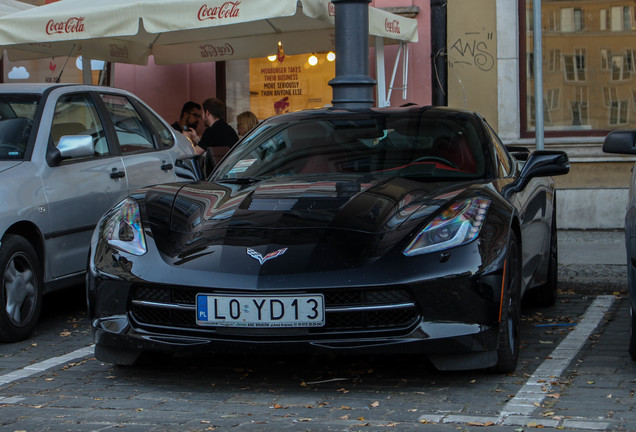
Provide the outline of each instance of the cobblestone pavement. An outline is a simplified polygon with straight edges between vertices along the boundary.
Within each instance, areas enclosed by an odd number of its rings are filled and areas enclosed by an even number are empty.
[[[217,356],[170,359],[147,358],[142,366],[117,367],[95,360],[87,346],[91,344],[81,288],[49,297],[43,319],[33,339],[20,343],[0,345],[0,431],[283,431],[476,431],[589,430],[636,431],[635,401],[636,367],[627,354],[628,308],[624,278],[626,266],[607,264],[608,269],[572,263],[558,272],[563,290],[556,305],[548,308],[523,307],[522,351],[519,366],[514,374],[498,375],[480,371],[441,373],[416,356],[366,357]]]

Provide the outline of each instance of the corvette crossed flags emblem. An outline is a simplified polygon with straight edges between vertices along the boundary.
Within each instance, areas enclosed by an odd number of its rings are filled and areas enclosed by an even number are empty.
[[[246,253],[251,257],[255,259],[262,265],[268,260],[273,259],[282,255],[287,251],[287,248],[280,249],[276,251],[271,252],[264,256],[252,249],[247,247]]]

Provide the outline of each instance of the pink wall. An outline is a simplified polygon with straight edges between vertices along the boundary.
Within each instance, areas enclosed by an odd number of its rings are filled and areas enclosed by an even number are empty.
[[[133,92],[162,116],[166,120],[171,123],[177,120],[183,105],[186,101],[192,100],[200,104],[207,98],[215,96],[216,88],[215,63],[198,63],[178,65],[155,65],[152,57],[147,66],[141,66],[122,64],[115,64],[114,69],[114,86]],[[203,126],[200,122],[198,133],[203,133]]]
[[[409,44],[408,94],[407,101],[403,100],[401,90],[393,90],[390,106],[398,106],[406,102],[411,102],[424,105],[430,104],[432,99],[431,80],[431,45],[430,22],[430,0],[373,0],[371,6],[380,8],[409,7],[414,6],[419,8],[419,12],[416,18],[418,25],[418,42]],[[397,46],[387,45],[385,49],[385,75],[388,89],[397,52]],[[396,75],[394,87],[402,87],[402,69],[400,61]],[[370,73],[372,77],[376,78],[375,56],[373,48],[370,58]]]
[[[148,66],[138,66],[122,64],[116,64],[114,68],[114,86],[128,90],[139,96],[171,124],[176,120],[184,102],[191,100],[200,103],[207,98],[215,95],[216,84],[215,75],[215,63],[197,63],[181,65],[155,65],[151,57]],[[406,102],[425,104],[431,104],[431,58],[430,25],[430,0],[373,0],[370,6],[381,7],[406,7],[415,6],[419,7],[419,13],[416,18],[418,22],[419,43],[409,44],[410,54],[408,77],[408,99],[404,101],[400,90],[394,90],[391,99],[391,106],[398,106]],[[390,80],[398,46],[388,45],[385,48],[385,74],[388,87]],[[370,74],[375,79],[376,73],[374,50],[371,46],[370,65]],[[396,75],[395,86],[402,87],[402,69],[400,64]],[[200,123],[199,134],[204,129]]]

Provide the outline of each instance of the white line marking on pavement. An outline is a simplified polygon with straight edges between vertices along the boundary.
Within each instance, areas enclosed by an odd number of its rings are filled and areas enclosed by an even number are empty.
[[[504,407],[498,416],[465,415],[459,414],[424,414],[419,419],[441,423],[473,423],[481,425],[492,425],[525,426],[532,422],[545,427],[564,428],[575,428],[583,430],[607,430],[611,422],[600,420],[578,419],[565,419],[561,420],[531,417],[532,413],[546,398],[551,388],[551,382],[561,375],[583,346],[591,334],[597,327],[615,300],[615,296],[599,296],[593,302],[585,313],[581,321],[555,349],[551,354],[537,369],[515,396]]]
[[[555,349],[551,354],[537,369],[527,382],[505,406],[500,413],[500,421],[511,415],[529,416],[545,399],[551,387],[551,381],[560,376],[580,350],[591,334],[597,327],[615,300],[615,296],[598,296],[584,315],[581,321]]]
[[[0,376],[0,385],[5,385],[10,383],[44,371],[64,363],[70,362],[76,359],[88,356],[94,354],[94,345],[90,345],[79,349],[73,352],[60,356],[48,359],[38,363],[26,366],[23,368]]]

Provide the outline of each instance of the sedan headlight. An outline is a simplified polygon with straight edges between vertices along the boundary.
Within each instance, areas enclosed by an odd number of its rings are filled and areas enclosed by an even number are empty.
[[[140,256],[146,253],[147,249],[141,221],[139,206],[137,202],[130,198],[126,198],[110,211],[104,222],[102,234],[105,241],[111,246],[115,248],[131,254]]]
[[[411,256],[434,252],[462,245],[475,239],[478,235],[484,221],[486,213],[491,201],[483,198],[473,198],[456,202],[451,205],[425,227],[409,245],[404,251],[404,255]]]

